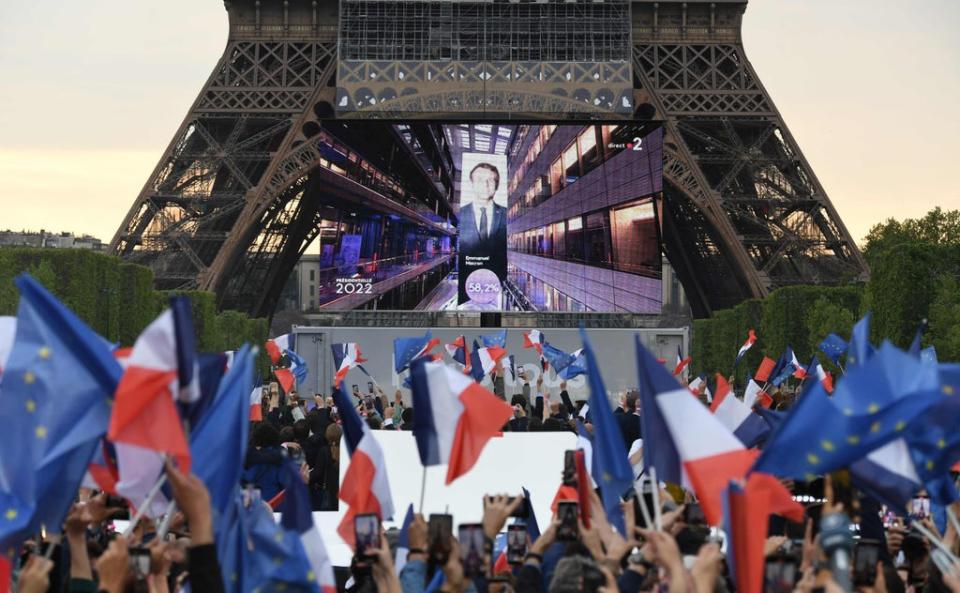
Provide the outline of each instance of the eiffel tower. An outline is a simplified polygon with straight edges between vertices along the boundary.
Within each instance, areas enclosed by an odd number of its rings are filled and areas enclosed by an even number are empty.
[[[223,54],[112,240],[111,252],[153,269],[158,289],[207,289],[217,294],[219,306],[270,316],[294,265],[331,215],[323,197],[327,181],[320,175],[326,128],[358,119],[404,118],[427,125],[432,118],[664,120],[664,165],[663,250],[681,281],[698,318],[785,285],[840,283],[867,276],[865,261],[746,56],[740,31],[747,0],[682,1],[676,0],[499,0],[480,2],[444,0],[226,0],[230,34]],[[421,133],[422,157],[428,162],[442,158],[442,146]],[[418,206],[440,212],[445,196],[425,190]],[[380,146],[383,154],[399,155],[397,146]]]

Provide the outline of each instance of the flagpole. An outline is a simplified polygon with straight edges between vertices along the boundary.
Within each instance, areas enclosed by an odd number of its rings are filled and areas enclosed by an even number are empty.
[[[427,471],[427,466],[423,466],[422,482],[421,487],[421,494],[419,508],[419,512],[422,516],[424,503]]]
[[[159,526],[158,526],[156,535],[157,539],[162,540],[169,531],[173,518],[177,510],[177,505],[176,501],[170,501],[162,520]]]
[[[656,468],[652,466],[650,469],[650,479],[652,488],[654,507],[654,520],[655,528],[658,532],[662,530],[662,520],[659,493],[659,483],[657,479]]]
[[[147,509],[152,503],[161,490],[167,479],[166,473],[163,473],[149,492],[146,498],[139,508],[122,534],[124,538],[129,538],[146,512]]]

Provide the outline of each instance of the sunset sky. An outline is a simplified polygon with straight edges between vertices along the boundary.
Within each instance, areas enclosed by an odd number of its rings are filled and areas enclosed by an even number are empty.
[[[220,0],[167,0],[163,2],[108,0],[1,2],[0,12],[0,228],[90,233],[108,242],[164,150],[222,52],[226,36],[226,14]],[[960,3],[955,0],[751,0],[745,18],[744,35],[747,54],[849,229],[859,242],[871,225],[888,217],[918,217],[934,206],[960,209],[960,191],[954,181],[960,157],[960,117],[956,111],[960,88]]]

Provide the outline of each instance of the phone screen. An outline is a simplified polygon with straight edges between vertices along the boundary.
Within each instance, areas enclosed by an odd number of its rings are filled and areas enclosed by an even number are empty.
[[[706,519],[701,506],[699,503],[689,503],[685,505],[683,515],[684,522],[690,525],[706,525]]]
[[[484,536],[482,524],[461,524],[458,529],[458,539],[460,546],[461,561],[463,565],[464,575],[470,578],[481,576],[483,574],[484,558]]]
[[[576,469],[575,450],[566,450],[564,454],[564,466],[562,479],[565,486],[576,486]]]
[[[373,399],[371,396],[367,396],[365,397],[364,398],[364,404],[366,409],[369,410],[374,410],[375,407]]]
[[[788,556],[780,555],[776,555],[766,559],[764,571],[764,591],[767,593],[790,593],[794,590],[794,586],[798,575],[798,559]]]
[[[445,564],[448,558],[451,548],[452,526],[452,515],[446,514],[431,514],[428,523],[429,558],[436,564]]]
[[[373,384],[372,382],[368,382],[368,391],[371,392],[373,391]]]
[[[376,514],[362,514],[354,517],[354,523],[356,547],[356,552],[359,557],[366,557],[372,555],[376,549],[380,547],[380,525],[379,520]]]
[[[928,518],[930,515],[930,499],[926,497],[914,497],[910,504],[910,512],[909,517],[914,520],[922,520]]]
[[[137,580],[142,580],[150,573],[151,563],[151,559],[150,550],[145,547],[137,547],[129,547],[129,559],[131,571]]]
[[[527,544],[527,531],[525,525],[516,524],[508,526],[507,537],[507,560],[509,564],[518,565],[522,563],[526,554]]]
[[[578,503],[569,501],[562,501],[558,503],[557,510],[559,525],[557,532],[557,539],[564,541],[573,541],[578,539],[578,515],[579,507]]]
[[[857,543],[854,550],[853,567],[853,573],[854,585],[859,586],[873,586],[876,576],[876,568],[879,557],[879,540],[861,539]]]

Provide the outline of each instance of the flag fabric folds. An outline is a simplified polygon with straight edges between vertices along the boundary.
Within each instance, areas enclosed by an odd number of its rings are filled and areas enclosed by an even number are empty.
[[[453,360],[464,366],[464,372],[470,372],[470,357],[469,350],[467,346],[465,335],[460,335],[455,339],[453,343],[444,345],[446,350]]]
[[[359,367],[366,374],[366,370],[360,365],[367,360],[362,357],[362,355],[359,344],[355,343],[338,343],[330,345],[334,360],[334,365],[337,369],[334,379],[334,384],[339,386],[343,381],[350,370]]]
[[[273,365],[278,365],[286,351],[294,349],[294,336],[291,334],[283,334],[267,341],[264,346],[267,353]]]
[[[394,559],[395,571],[399,576],[407,562],[410,547],[409,544],[409,529],[414,520],[414,508],[411,502],[406,513],[398,536]]]
[[[251,348],[246,344],[236,354],[233,366],[223,379],[211,407],[190,434],[190,448],[193,464],[193,472],[202,480],[209,491],[213,508],[223,514],[231,503],[242,474],[247,445],[249,428],[249,395],[252,381],[253,355]]]
[[[120,479],[116,490],[136,507],[141,504],[163,471],[163,454],[169,454],[174,458],[181,471],[188,472],[190,467],[190,453],[179,412],[175,403],[178,394],[189,393],[188,386],[180,385],[178,363],[186,357],[177,351],[190,344],[179,344],[176,336],[184,334],[183,321],[175,321],[175,316],[190,308],[175,304],[152,322],[137,339],[127,361],[127,365],[116,392],[116,399],[110,421],[108,437],[116,446]],[[159,498],[148,512],[153,517],[165,507],[165,501]],[[174,297],[174,303],[186,297]]]
[[[2,377],[4,369],[7,363],[13,344],[16,328],[16,317],[6,316],[0,316],[0,377]]]
[[[496,435],[513,414],[512,408],[488,390],[464,375],[439,362],[432,362],[422,359],[414,362],[411,369],[414,415],[414,432],[421,461],[424,466],[447,464],[446,484],[450,483],[470,470],[476,462],[488,440]]]
[[[506,350],[507,329],[504,329],[493,334],[484,335],[480,337],[482,344],[486,347],[493,347],[495,346]]]
[[[722,375],[717,374],[717,392],[709,409],[718,420],[748,448],[752,447],[759,443],[770,431],[769,425],[748,406],[732,393],[729,385]]]
[[[770,514],[782,515],[795,522],[802,522],[804,514],[803,506],[793,500],[790,492],[774,477],[766,474],[752,473],[745,484],[731,483],[724,493],[724,525],[727,535],[727,562],[739,593],[761,593],[763,589],[765,554],[764,547],[767,536]]]
[[[675,389],[657,394],[656,403],[667,427],[671,438],[683,464],[684,469],[697,495],[708,523],[712,525],[718,525],[722,518],[722,493],[730,481],[744,476],[756,457],[757,452],[746,448],[723,423],[697,400],[688,396],[678,384]],[[733,398],[728,394],[724,399]]]
[[[285,497],[278,507],[281,514],[280,524],[285,531],[298,539],[310,568],[306,576],[307,582],[316,582],[323,593],[336,593],[337,590],[333,567],[320,533],[314,523],[311,507],[310,493],[302,479],[298,468],[292,460],[288,459],[284,463],[282,482],[284,486]],[[293,545],[294,550],[297,551],[297,546]]]
[[[309,370],[305,360],[292,350],[288,350],[287,353],[290,364],[290,370],[297,382],[303,382],[307,377]]]
[[[392,498],[383,453],[370,428],[359,416],[349,398],[341,389],[337,388],[333,393],[335,403],[341,416],[343,437],[350,455],[350,463],[341,481],[339,498],[350,507],[338,527],[338,532],[345,542],[353,546],[355,540],[354,536],[353,519],[357,514],[375,513],[383,520],[392,518],[394,511]]]
[[[744,343],[740,348],[735,359],[734,366],[735,368],[745,355],[749,349],[753,346],[757,339],[754,328],[748,331],[748,336],[746,341]]]
[[[659,481],[681,484],[682,476],[681,460],[663,415],[657,403],[658,396],[666,394],[685,397],[699,404],[695,399],[690,398],[688,389],[682,388],[657,359],[640,343],[639,336],[635,340],[641,408],[641,427],[644,440],[643,461],[646,468],[655,467]]]
[[[586,361],[587,379],[590,392],[588,401],[594,428],[594,433],[591,463],[599,476],[598,483],[605,512],[611,523],[623,534],[625,528],[622,510],[620,506],[621,496],[633,486],[634,476],[628,460],[619,426],[614,417],[600,371],[599,365],[591,347],[585,329],[580,329],[583,345],[583,353]]]
[[[482,347],[474,340],[473,350],[470,354],[470,373],[474,380],[479,383],[488,375],[493,371],[497,364],[508,352],[503,348],[498,346],[492,346]]]
[[[524,341],[524,348],[534,348],[542,356],[542,347],[545,342],[545,335],[540,330],[534,329],[533,330],[527,331],[523,333]]]
[[[25,274],[17,277],[14,282],[21,294],[14,338],[3,376],[0,417],[5,425],[0,438],[0,508],[5,509],[0,519],[0,544],[16,546],[27,536],[38,531],[41,524],[54,531],[58,531],[109,423],[110,401],[122,372],[103,339],[88,327],[37,282]]]
[[[395,372],[399,374],[408,368],[412,361],[428,353],[440,343],[439,339],[433,338],[431,332],[427,331],[425,335],[421,337],[406,337],[394,339],[394,364]]]
[[[835,333],[831,333],[819,343],[818,349],[822,352],[835,364],[839,364],[840,359],[846,352],[848,348],[847,342]]]
[[[679,376],[691,361],[691,357],[683,357],[681,349],[679,345],[677,347],[677,353],[676,364],[673,371],[673,376]]]

